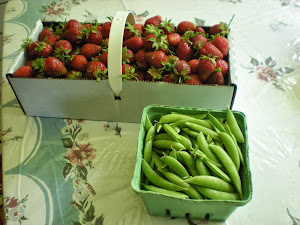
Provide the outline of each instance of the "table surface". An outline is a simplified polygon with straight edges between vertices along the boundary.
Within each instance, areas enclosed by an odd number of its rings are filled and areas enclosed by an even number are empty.
[[[155,224],[190,225],[194,224],[263,225],[295,225],[300,224],[300,90],[300,2],[296,0],[275,0],[257,1],[251,0],[174,1],[100,0],[45,0],[39,1],[11,0],[6,5],[4,17],[2,75],[1,86],[2,140],[3,186],[3,204],[5,224],[60,224],[120,224],[127,225]],[[130,185],[135,165],[139,124],[114,122],[32,117],[25,116],[5,76],[8,68],[19,50],[23,40],[28,36],[38,19],[49,21],[63,21],[73,18],[83,22],[94,21],[107,21],[106,17],[114,15],[118,10],[132,10],[136,15],[136,21],[141,22],[150,17],[158,14],[165,18],[171,19],[176,24],[183,20],[193,21],[198,25],[210,26],[223,21],[227,22],[235,15],[230,29],[234,37],[235,63],[238,89],[232,110],[242,111],[246,115],[248,128],[250,167],[252,176],[253,194],[252,200],[246,205],[237,209],[225,222],[200,221],[148,215],[142,200],[135,194]],[[78,150],[90,153],[84,158],[76,158],[73,162],[68,159]],[[71,132],[78,143],[78,149],[73,148],[69,143]],[[79,170],[75,163],[85,165]],[[80,204],[85,199],[85,204]]]

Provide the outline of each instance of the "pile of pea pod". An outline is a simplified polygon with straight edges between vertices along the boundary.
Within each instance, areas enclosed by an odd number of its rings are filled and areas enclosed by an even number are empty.
[[[144,142],[142,164],[142,174],[144,174],[144,179],[142,182],[142,188],[148,191],[157,192],[166,195],[186,199],[203,199],[226,200],[243,200],[243,193],[240,174],[240,168],[245,166],[244,158],[241,152],[241,146],[246,142],[242,131],[233,112],[227,106],[226,119],[217,118],[209,112],[196,115],[191,115],[179,113],[171,113],[162,115],[158,121],[151,122],[147,115],[145,122],[146,135]]]

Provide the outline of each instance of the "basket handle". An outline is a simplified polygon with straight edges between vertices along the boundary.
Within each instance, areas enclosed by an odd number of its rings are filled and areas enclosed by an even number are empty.
[[[109,84],[116,97],[120,97],[120,95],[122,88],[122,76],[121,78],[122,70],[122,57],[123,37],[126,21],[134,25],[135,21],[134,14],[130,11],[118,11],[113,18],[110,30],[109,40],[108,47],[108,78]]]

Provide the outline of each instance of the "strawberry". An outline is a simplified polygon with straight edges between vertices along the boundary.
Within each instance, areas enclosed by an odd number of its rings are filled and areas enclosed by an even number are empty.
[[[102,24],[101,28],[102,38],[104,39],[109,38],[110,31],[111,27],[111,21],[107,22],[106,22]]]
[[[173,72],[174,68],[176,65],[179,60],[180,62],[180,60],[177,56],[171,55],[167,55],[166,58],[167,60],[162,62],[163,68],[165,72]]]
[[[191,60],[193,57],[193,49],[191,45],[191,44],[186,41],[181,41],[178,45],[176,49],[176,57],[177,55],[179,59],[187,61]]]
[[[167,40],[169,44],[170,47],[175,48],[176,48],[181,41],[181,36],[177,33],[171,33],[167,35]]]
[[[198,25],[195,29],[195,33],[201,33],[205,35],[206,33],[203,27],[199,26]]]
[[[184,82],[185,84],[196,85],[201,85],[202,83],[198,75],[196,74],[192,74],[188,76],[190,77],[189,79],[185,79]]]
[[[156,34],[158,35],[152,34],[148,34],[144,41],[144,49],[147,51],[153,51],[158,50],[163,51],[166,55],[168,51],[168,46],[167,35],[161,34]]]
[[[109,51],[104,51],[100,54],[99,61],[101,62],[106,66],[107,66],[108,52]]]
[[[54,47],[55,51],[57,49],[64,49],[66,51],[70,50],[71,52],[72,48],[72,45],[69,41],[65,40],[60,40],[57,42],[56,43]]]
[[[73,28],[77,29],[78,30],[82,30],[84,27],[80,22],[75,19],[72,19],[70,20],[65,24],[64,29],[67,30]]]
[[[133,51],[135,53],[139,51],[139,50],[143,48],[144,44],[144,39],[143,41],[142,37],[136,36],[131,38],[123,42],[123,47],[125,47],[125,46],[129,49]]]
[[[148,24],[148,25],[144,27],[143,37],[147,37],[147,35],[151,34],[155,34],[153,35],[157,36],[161,34],[164,34],[164,31],[158,27],[151,24]]]
[[[19,67],[13,74],[13,77],[19,77],[26,78],[33,77],[34,73],[33,68],[30,66],[23,66]]]
[[[39,43],[39,41],[35,42],[34,43],[31,39],[27,38],[28,39],[23,40],[23,44],[21,46],[27,54],[28,58],[31,59],[35,59],[37,56],[37,52],[35,50],[36,46],[37,48],[37,43]]]
[[[223,35],[223,36],[228,34],[229,33],[229,29],[228,26],[230,26],[225,23],[222,23],[221,21],[221,23],[213,25],[214,26],[210,27],[209,32],[210,35],[220,34]]]
[[[47,57],[52,55],[53,51],[53,47],[49,44],[45,42],[36,42],[37,45],[36,46],[34,49],[34,50],[37,54],[37,57],[42,57],[47,58]]]
[[[167,20],[167,19],[163,21],[162,21],[158,27],[163,30],[164,34],[167,35],[175,32],[175,27],[174,23],[171,22],[171,20]]]
[[[33,60],[32,59],[31,66],[34,70],[35,75],[36,74],[40,74],[38,75],[44,76],[44,63],[46,59],[47,58],[37,58]]]
[[[102,41],[102,33],[96,28],[98,27],[97,20],[95,24],[95,25],[90,24],[89,26],[82,29],[81,32],[81,40],[82,38],[85,43],[90,43],[94,44],[101,45]]]
[[[143,71],[141,70],[136,69],[135,72],[137,75],[136,74],[136,78],[138,81],[142,81],[146,78],[143,77],[145,76]]]
[[[162,80],[163,68],[156,68],[153,66],[151,66],[147,71],[145,74],[145,80],[152,81],[158,81]]]
[[[224,78],[221,72],[220,71],[216,71],[218,72],[215,72],[209,76],[209,77],[205,83],[208,84],[224,85],[225,83]]]
[[[108,78],[107,73],[107,69],[105,65],[102,62],[98,61],[89,61],[87,65],[87,74],[88,78],[92,79],[103,80]]]
[[[177,61],[175,66],[174,69],[175,74],[187,76],[188,75],[191,73],[191,69],[188,63],[184,60],[180,60],[178,61]]]
[[[65,63],[69,59],[71,58],[70,53],[72,50],[72,46],[70,42],[66,40],[60,40],[55,44],[54,49],[54,53],[53,55],[60,60]]]
[[[82,77],[82,72],[80,71],[74,70],[70,70],[66,75],[66,77],[64,78],[69,79],[81,79]]]
[[[130,65],[125,63],[126,64],[122,64],[122,79],[123,81],[128,80],[138,80],[137,75],[138,77],[138,75],[135,70],[135,67],[131,66]]]
[[[183,34],[187,31],[191,31],[189,30],[194,31],[196,29],[196,25],[192,22],[188,21],[182,21],[178,24],[177,29],[177,31],[179,34]]]
[[[229,44],[228,39],[222,36],[217,35],[213,37],[215,38],[210,42],[219,49],[223,55],[223,57],[227,56],[229,51]]]
[[[97,56],[100,52],[101,48],[101,46],[99,45],[87,43],[83,45],[80,50],[80,54],[85,56],[87,60],[89,60],[93,57]]]
[[[52,45],[53,46],[55,45],[57,41],[58,41],[62,38],[61,37],[60,35],[52,34],[54,35],[46,36],[44,40],[44,41]]]
[[[123,41],[124,41],[132,37],[137,36],[142,36],[143,32],[143,24],[134,24],[134,25],[128,22],[127,22],[124,30]]]
[[[175,75],[176,74],[170,73],[169,74],[165,74],[162,79],[163,82],[171,83],[175,83],[175,77],[174,79]]]
[[[151,51],[153,52],[149,52],[145,53],[145,57],[146,61],[150,64],[149,65],[154,67],[155,68],[162,68],[163,66],[162,62],[166,62],[167,61],[166,54],[162,51]]]
[[[204,43],[200,50],[200,54],[203,55],[213,57],[215,57],[219,59],[223,59],[223,55],[221,51],[215,46],[211,43],[209,42],[205,42],[207,43]]]
[[[80,42],[81,33],[79,29],[75,28],[71,28],[67,30],[62,34],[63,38],[67,40],[73,44],[78,44],[76,43]]]
[[[198,67],[198,74],[201,81],[201,82],[205,82],[208,78],[216,69],[216,63],[214,58],[210,58],[206,56],[202,56],[200,59]]]
[[[122,54],[122,62],[125,63],[129,63],[129,64],[133,62],[134,60],[134,53],[129,49],[126,48],[128,47],[123,47]]]
[[[196,34],[195,36],[191,37],[191,40],[193,44],[193,47],[198,50],[202,47],[203,44],[207,42],[207,38],[204,36],[200,34]]]
[[[44,62],[44,72],[45,76],[51,77],[52,76],[54,77],[65,76],[67,73],[68,72],[62,61],[54,57],[48,57]]]
[[[149,24],[154,25],[152,26],[158,27],[160,24],[162,20],[161,16],[160,15],[156,15],[156,16],[149,18],[145,21],[144,26],[145,27]]]
[[[145,54],[147,52],[143,49],[140,49],[137,53],[136,52],[134,56],[135,62],[137,67],[141,69],[145,69],[149,67],[149,66],[145,58]]]
[[[198,71],[199,61],[201,60],[197,59],[193,59],[188,62],[188,63],[191,69],[191,73],[194,74],[198,73]]]
[[[48,37],[54,34],[53,31],[54,30],[50,27],[45,27],[41,32],[39,35],[39,41],[44,41],[44,40],[46,36]]]
[[[222,73],[224,77],[228,74],[229,70],[229,66],[227,62],[225,60],[221,59],[217,59],[216,62],[216,68],[221,68],[221,73]]]
[[[87,67],[88,62],[84,55],[75,55],[70,63],[71,68],[74,70],[81,71],[81,72],[85,72]]]

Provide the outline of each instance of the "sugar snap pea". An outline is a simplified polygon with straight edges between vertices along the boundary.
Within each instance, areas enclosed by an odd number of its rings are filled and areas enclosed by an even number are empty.
[[[199,149],[203,151],[208,158],[218,163],[220,163],[220,161],[216,156],[212,150],[211,151],[209,147],[207,146],[209,146],[205,137],[203,133],[204,132],[200,132],[197,136],[196,139],[197,137],[197,142],[199,146]]]
[[[150,162],[152,158],[152,142],[150,139],[149,141],[145,143],[143,155],[146,162],[149,163],[150,163]]]
[[[182,178],[190,176],[188,172],[184,166],[177,160],[172,157],[168,156],[162,156],[161,159],[167,166],[179,176]]]
[[[175,131],[173,127],[170,125],[166,123],[164,125],[163,123],[163,128],[166,132],[167,133],[174,139],[174,141],[180,142],[181,141],[181,137],[180,136],[177,132],[178,131]]]
[[[193,118],[191,119],[185,119],[181,120],[171,123],[171,125],[175,125],[181,127],[181,128],[183,127],[187,127],[186,122],[191,122],[205,127],[210,129],[214,129],[213,128],[209,120],[202,120]]]
[[[187,133],[189,136],[197,138],[196,137],[198,136],[198,132],[195,131],[187,127],[183,127],[181,128],[183,132]]]
[[[208,113],[198,113],[194,114],[189,114],[187,115],[196,119],[201,119],[201,120],[206,118],[207,114]],[[184,114],[177,112],[171,112],[171,114],[179,114],[186,115],[188,114]]]
[[[231,158],[237,169],[239,172],[240,164],[240,158],[237,147],[236,146],[233,139],[230,136],[230,135],[225,132],[219,132],[218,134],[220,138],[224,145],[227,152]]]
[[[239,194],[241,199],[243,199],[243,194],[242,190],[241,181],[239,174],[235,166],[235,165],[230,157],[224,149],[216,145],[210,145],[210,148],[213,150],[220,160],[225,168],[227,173],[230,178],[232,182],[232,183],[236,189],[236,190]]]
[[[157,187],[153,185],[148,185],[143,183],[142,185],[149,191],[152,191],[158,193],[163,194],[174,197],[179,198],[185,199],[189,199],[189,196],[183,193],[170,190],[165,189],[158,187]]]
[[[197,157],[196,162],[196,168],[198,172],[199,175],[210,175],[210,173],[205,164],[199,157]]]
[[[197,190],[204,196],[210,199],[219,200],[240,200],[239,195],[238,193],[231,193],[220,191],[210,188],[200,186],[196,186]]]
[[[233,113],[227,105],[227,115],[226,113],[227,121],[228,125],[232,133],[235,137],[237,141],[237,142],[241,143],[245,143],[244,135],[243,134],[235,117]]]
[[[145,143],[149,141],[150,140],[152,140],[153,142],[154,138],[154,137],[156,133],[156,124],[154,125],[152,125],[149,129],[146,135],[145,142]]]
[[[161,116],[159,122],[163,124],[168,123],[168,124],[171,123],[181,120],[186,119],[194,119],[194,118],[187,115],[179,114],[174,114],[170,113],[172,114],[166,114]]]
[[[210,113],[208,113],[208,117],[213,126],[217,128],[216,129],[222,132],[225,132],[225,129],[222,123],[214,116]]]
[[[144,174],[151,183],[159,187],[170,190],[175,191],[181,191],[186,189],[182,187],[173,183],[172,183],[158,175],[143,158],[142,160],[142,170]]]
[[[144,124],[146,131],[147,132],[148,132],[151,126],[152,128],[153,125],[148,116],[147,114],[145,120],[145,126]]]
[[[192,144],[189,138],[185,136],[181,135],[180,136],[181,140],[179,142],[183,145],[184,145],[186,149],[191,150],[193,150]]]
[[[185,179],[185,182],[196,185],[212,188],[221,191],[233,193],[235,191],[232,185],[229,183],[225,181],[220,178],[212,176],[202,175],[197,175],[199,176],[195,176]]]
[[[187,168],[189,172],[192,176],[196,176],[199,175],[197,170],[196,168],[196,164],[194,159],[190,153],[186,151],[179,151],[179,153],[183,159]]]
[[[154,140],[152,144],[153,144],[153,146],[157,148],[173,150],[173,149],[176,150],[185,150],[186,148],[181,143],[171,140]]]
[[[154,161],[154,163],[156,167],[165,171],[167,171],[169,170],[165,167],[163,166],[165,165],[163,161],[162,161],[160,157],[156,152],[152,151],[152,158]]]
[[[214,164],[209,161],[205,160],[204,162],[205,164],[211,171],[214,175],[222,179],[227,182],[232,183],[231,179],[230,178],[224,171]]]
[[[155,135],[154,140],[173,140],[173,138],[167,133],[159,133]]]
[[[219,138],[217,133],[214,131],[205,127],[194,123],[188,122],[184,123],[190,128],[195,131],[198,132],[203,132],[204,135],[208,135],[213,139],[217,141],[220,141],[220,138]]]

